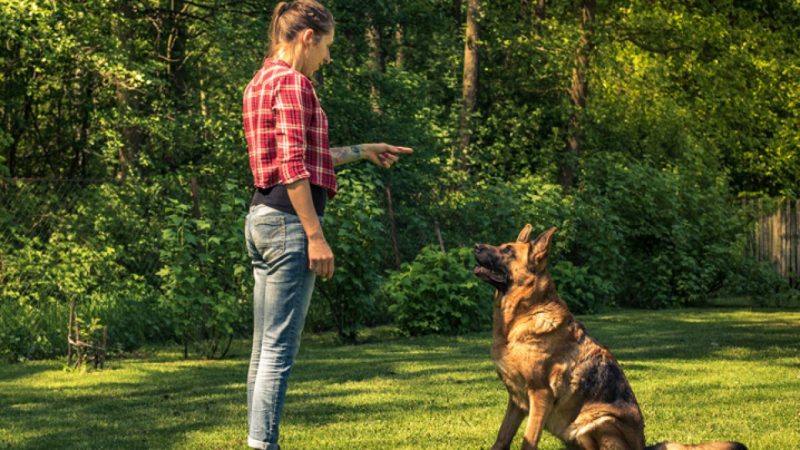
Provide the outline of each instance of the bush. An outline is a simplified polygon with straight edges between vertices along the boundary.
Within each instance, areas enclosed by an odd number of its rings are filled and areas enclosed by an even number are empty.
[[[153,245],[143,227],[135,223],[138,216],[136,196],[141,192],[134,186],[100,185],[82,189],[78,194],[64,185],[61,192],[53,193],[47,185],[18,183],[7,187],[4,194],[13,199],[9,209],[0,214],[0,227],[6,231],[7,241],[3,242],[0,276],[0,359],[9,360],[46,358],[65,353],[67,348],[67,328],[70,306],[74,301],[82,340],[91,342],[107,330],[109,352],[131,349],[158,335],[163,329],[163,322],[154,311],[157,292],[137,270],[141,268],[135,260],[147,260],[146,255],[138,244],[144,242]],[[118,236],[136,236],[137,239],[118,240]]]
[[[560,296],[566,302],[573,313],[580,314],[595,313],[602,310],[606,305],[612,288],[611,283],[599,276],[592,274],[587,267],[576,266],[572,262],[565,260],[552,265],[550,270]]]
[[[331,246],[335,259],[335,273],[333,278],[327,281],[318,280],[308,317],[309,327],[313,329],[336,329],[340,340],[353,343],[357,337],[358,327],[382,314],[377,308],[373,298],[382,280],[380,274],[381,242],[385,240],[386,233],[383,221],[384,212],[377,202],[381,185],[372,168],[364,167],[356,170],[343,170],[338,174],[339,192],[326,209],[324,224],[325,236]]]
[[[428,246],[423,249],[411,263],[403,264],[402,269],[391,275],[382,290],[391,302],[390,308],[401,331],[408,335],[418,335],[432,333],[454,334],[472,331],[488,329],[491,323],[492,311],[492,288],[474,276],[471,269],[475,264],[471,249],[464,247],[452,249],[446,253],[433,246]]]
[[[579,212],[595,217],[596,221],[580,219],[576,235],[578,239],[572,260],[575,264],[588,267],[590,272],[612,283],[612,291],[618,303],[631,306],[654,308],[703,303],[707,295],[720,287],[738,252],[737,244],[744,229],[742,220],[728,193],[724,178],[685,173],[667,168],[660,169],[619,156],[604,155],[595,157],[587,164],[584,190],[578,193]]]
[[[524,225],[529,222],[538,230],[542,231],[551,226],[559,226],[559,247],[563,248],[571,234],[568,218],[572,208],[572,199],[563,195],[560,186],[547,182],[541,177],[527,176],[511,181],[496,179],[480,179],[472,183],[466,183],[465,188],[444,193],[442,199],[433,212],[434,217],[442,225],[442,233],[446,248],[462,246],[471,246],[477,243],[487,243],[495,245],[513,240]]]
[[[778,274],[776,270],[768,262],[761,262],[745,257],[741,257],[733,261],[732,268],[726,277],[723,287],[715,294],[722,297],[739,296],[745,296],[750,297],[755,305],[762,306],[800,306],[800,291],[791,288],[788,282]]]
[[[166,225],[162,233],[161,268],[157,274],[162,278],[159,311],[168,322],[175,336],[184,346],[184,355],[188,356],[189,348],[208,358],[222,357],[226,354],[233,337],[251,318],[252,284],[248,282],[247,255],[243,248],[243,217],[241,213],[245,208],[237,183],[227,181],[218,184],[219,188],[200,191],[201,210],[214,212],[199,217],[192,210],[192,200],[169,198],[165,213]]]

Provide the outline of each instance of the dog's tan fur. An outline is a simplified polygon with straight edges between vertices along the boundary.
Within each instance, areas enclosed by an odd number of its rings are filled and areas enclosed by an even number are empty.
[[[528,420],[524,435],[523,450],[537,449],[544,428],[565,442],[570,449],[597,450],[645,450],[643,418],[633,392],[619,365],[610,352],[591,338],[580,323],[576,321],[559,295],[546,266],[555,227],[546,231],[533,241],[529,240],[531,225],[526,225],[516,241],[496,247],[485,245],[476,245],[475,256],[479,263],[475,274],[497,288],[494,299],[492,359],[509,395],[507,407],[493,450],[509,449],[513,437],[527,414]],[[747,450],[741,443],[719,442],[696,446],[662,443],[646,449],[651,450]]]

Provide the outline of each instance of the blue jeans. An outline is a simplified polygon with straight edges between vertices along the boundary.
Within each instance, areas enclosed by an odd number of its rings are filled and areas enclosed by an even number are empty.
[[[315,275],[308,267],[308,245],[305,233],[298,217],[263,205],[252,206],[246,219],[245,234],[247,249],[251,258],[255,282],[254,287],[254,323],[253,344],[247,382],[248,422],[248,445],[253,448],[272,450],[278,450],[279,423],[282,413],[289,375],[299,348],[300,339],[314,285]]]

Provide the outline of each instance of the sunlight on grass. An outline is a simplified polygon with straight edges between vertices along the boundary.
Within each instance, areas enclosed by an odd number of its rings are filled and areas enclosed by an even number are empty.
[[[723,439],[738,439],[754,450],[797,449],[800,432],[800,312],[732,310],[675,310],[671,311],[622,311],[582,318],[591,334],[615,353],[630,380],[646,418],[648,442],[667,440],[687,443]],[[290,383],[281,441],[284,449],[477,449],[490,447],[504,411],[505,393],[489,359],[490,333],[479,333],[457,337],[432,336],[407,339],[394,335],[390,327],[364,331],[366,343],[355,346],[336,345],[329,334],[307,335]],[[249,342],[239,341],[229,359],[220,361],[182,360],[176,349],[155,350],[143,357],[110,361],[106,370],[86,373],[64,371],[60,362],[34,362],[0,367],[0,448],[246,448],[245,380],[248,361]],[[547,434],[539,447],[543,450],[561,449],[561,443]],[[519,434],[514,449],[520,448]]]

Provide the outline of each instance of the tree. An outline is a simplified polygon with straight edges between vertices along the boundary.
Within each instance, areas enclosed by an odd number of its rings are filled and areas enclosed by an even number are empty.
[[[580,10],[580,33],[579,42],[575,52],[575,64],[572,70],[572,80],[570,90],[570,98],[573,108],[567,130],[567,151],[564,157],[560,162],[559,182],[564,190],[568,191],[574,184],[576,172],[581,156],[581,115],[586,106],[586,101],[588,93],[588,82],[587,78],[589,61],[589,56],[593,48],[593,18],[595,6],[595,0],[582,0]]]
[[[462,104],[460,116],[459,147],[459,156],[462,168],[467,166],[467,154],[472,136],[472,122],[471,117],[476,109],[478,90],[479,61],[478,57],[479,35],[480,0],[468,0],[464,50],[462,97]]]

